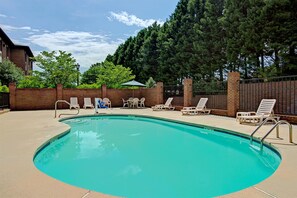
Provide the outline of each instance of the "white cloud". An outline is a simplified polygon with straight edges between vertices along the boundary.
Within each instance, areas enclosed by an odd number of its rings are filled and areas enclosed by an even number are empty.
[[[141,27],[147,27],[155,22],[157,22],[159,24],[163,24],[164,22],[159,20],[149,19],[145,20],[141,19],[134,15],[130,15],[126,12],[123,11],[119,13],[111,12],[110,11],[111,16],[107,18],[112,21],[114,19],[118,20],[118,21],[123,23],[129,26],[131,26],[135,25]]]
[[[1,14],[0,12],[0,17],[7,18],[7,15]]]
[[[108,54],[113,54],[117,48],[119,44],[123,42],[123,40],[112,41],[107,37],[102,35],[94,34],[87,32],[63,31],[51,32],[47,30],[39,29],[32,28],[28,26],[24,26],[20,27],[0,24],[1,28],[5,31],[14,31],[19,32],[21,31],[26,34],[26,38],[22,38],[22,41],[13,39],[13,42],[19,44],[28,45],[33,51],[34,49],[34,45],[37,45],[40,51],[34,51],[35,56],[41,51],[55,51],[62,50],[71,53],[72,55],[82,67],[82,71],[88,69],[91,65],[95,63],[104,61]]]
[[[28,26],[19,27],[7,25],[1,24],[0,25],[3,29],[7,31],[22,30],[32,30],[32,28]]]
[[[39,46],[43,48],[47,51],[60,50],[68,52],[72,54],[72,55],[82,67],[86,67],[83,70],[87,68],[92,64],[99,62],[104,61],[108,54],[113,54],[116,49],[121,42],[121,41],[112,42],[106,36],[98,35],[87,32],[63,31],[58,31],[58,32],[39,34],[41,35],[33,35],[26,39],[32,43]]]

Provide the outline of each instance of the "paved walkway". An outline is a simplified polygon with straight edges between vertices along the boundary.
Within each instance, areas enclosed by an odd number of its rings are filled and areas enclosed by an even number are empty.
[[[50,110],[46,111],[16,111],[0,114],[0,197],[84,197],[88,198],[99,197],[111,197],[109,196],[68,185],[46,175],[38,170],[33,163],[33,157],[36,149],[49,139],[54,136],[69,129],[67,125],[59,122],[54,117],[54,111]],[[247,189],[238,192],[223,196],[224,197],[297,197],[297,190],[296,186],[297,180],[297,145],[288,143],[288,126],[280,126],[280,132],[281,139],[275,138],[275,132],[268,136],[267,141],[272,143],[280,152],[282,156],[282,161],[280,166],[276,172],[271,177],[260,183]],[[234,118],[210,115],[192,116],[181,116],[181,113],[177,111],[160,111],[156,112],[149,109],[126,109],[114,108],[110,109],[99,110],[99,113],[148,115],[153,116],[212,126],[249,134],[257,127],[238,124]],[[297,143],[297,126],[293,126],[293,141]],[[94,110],[81,110],[80,115],[94,114]],[[271,125],[263,127],[263,131],[268,131]],[[61,112],[69,113],[69,110],[62,110]]]

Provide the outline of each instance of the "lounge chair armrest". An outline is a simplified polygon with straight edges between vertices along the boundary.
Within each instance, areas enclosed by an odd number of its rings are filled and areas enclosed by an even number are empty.
[[[243,116],[249,116],[256,115],[256,112],[237,112],[236,117]]]
[[[250,116],[257,115],[256,112],[248,112]]]
[[[197,108],[195,107],[183,107],[182,111],[183,110],[195,110]]]

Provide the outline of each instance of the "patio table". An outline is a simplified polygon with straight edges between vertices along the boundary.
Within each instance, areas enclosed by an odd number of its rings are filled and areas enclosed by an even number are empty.
[[[136,98],[130,98],[127,100],[128,104],[128,108],[134,108],[134,104],[133,106],[134,102],[134,99]]]

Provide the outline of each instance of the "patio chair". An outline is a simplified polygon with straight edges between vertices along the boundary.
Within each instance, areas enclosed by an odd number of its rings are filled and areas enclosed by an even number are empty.
[[[262,99],[260,104],[257,110],[257,112],[237,112],[236,116],[236,120],[239,121],[240,124],[245,123],[251,123],[258,124],[262,123],[263,120],[268,117],[272,117],[273,115],[273,109],[275,105],[276,101],[276,99]]]
[[[137,98],[133,98],[133,104],[132,102],[133,109],[134,107],[139,108],[139,99]]]
[[[84,104],[83,108],[86,109],[87,107],[94,108],[94,106],[91,102],[91,98],[84,98]]]
[[[123,107],[127,106],[128,107],[129,107],[129,103],[128,100],[125,100],[122,98],[123,103]]]
[[[139,107],[143,107],[144,109],[145,106],[144,101],[145,103],[145,99],[146,98],[142,97],[139,102]]]
[[[200,98],[200,99],[196,107],[184,107],[181,111],[183,116],[184,115],[196,115],[200,113],[207,114],[209,114],[211,110],[206,108],[206,104],[208,100],[208,98]]]
[[[99,99],[97,100],[102,101],[102,98],[95,98],[95,105],[96,103],[96,99]]]
[[[111,100],[110,102],[109,98],[103,98],[103,100],[102,100],[105,104],[106,105],[110,108],[111,108]]]
[[[75,109],[79,109],[80,107],[78,103],[78,101],[77,97],[70,97],[70,109],[74,108]]]
[[[101,98],[95,98],[95,105],[97,105],[97,108],[108,108],[108,107],[103,101]],[[96,102],[97,99],[97,104]]]
[[[176,108],[174,107],[173,107],[171,103],[173,99],[171,96],[170,98],[168,98],[165,104],[159,104],[152,107],[152,108],[154,111],[163,110],[173,110]]]

